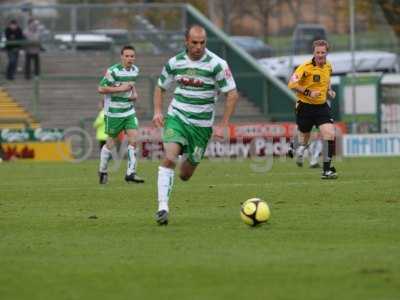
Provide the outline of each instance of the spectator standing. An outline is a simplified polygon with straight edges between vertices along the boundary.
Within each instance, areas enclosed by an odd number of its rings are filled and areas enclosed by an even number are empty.
[[[24,40],[24,36],[22,30],[19,25],[17,21],[14,19],[10,20],[5,30],[6,44],[6,48],[8,59],[8,63],[6,73],[6,78],[9,80],[14,80],[18,64],[19,52],[22,46],[22,41]]]
[[[39,77],[40,71],[40,53],[41,49],[40,40],[40,32],[39,28],[40,24],[37,19],[30,19],[28,22],[28,26],[24,32],[24,35],[27,41],[25,49],[25,69],[24,67],[25,75],[25,79],[31,79],[31,66],[33,61],[34,71],[34,75]]]

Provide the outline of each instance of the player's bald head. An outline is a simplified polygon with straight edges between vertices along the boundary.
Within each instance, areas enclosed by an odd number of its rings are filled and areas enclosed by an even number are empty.
[[[206,42],[206,32],[204,28],[202,26],[198,25],[191,25],[187,30],[185,36],[185,44],[187,51],[188,56],[193,60],[199,60],[203,56],[205,52]]]
[[[192,25],[186,30],[185,35],[186,40],[187,40],[192,37],[200,37],[205,39],[207,35],[206,32],[206,30],[202,26],[195,24],[196,25]]]

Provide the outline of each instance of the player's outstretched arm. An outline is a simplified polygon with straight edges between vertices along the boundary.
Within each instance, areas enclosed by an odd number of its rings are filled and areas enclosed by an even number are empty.
[[[161,87],[157,86],[156,85],[154,92],[154,99],[153,97],[154,108],[153,123],[157,128],[163,127],[164,123],[164,120],[162,112],[163,100],[165,92]]]
[[[228,125],[229,127],[229,122],[230,118],[234,112],[236,107],[237,102],[239,98],[239,96],[236,89],[229,91],[226,95],[226,99],[224,111],[222,119],[217,126],[217,130],[214,131],[214,135],[218,138],[222,138],[226,137],[226,132],[230,132],[227,129]]]
[[[223,117],[220,124],[222,126],[228,126],[229,124],[230,117],[231,117],[235,110],[237,102],[239,98],[238,94],[236,89],[233,89],[226,94],[226,99],[224,112]]]

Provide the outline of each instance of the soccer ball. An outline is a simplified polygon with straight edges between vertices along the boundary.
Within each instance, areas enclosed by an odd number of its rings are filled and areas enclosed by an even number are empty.
[[[270,210],[268,204],[264,201],[258,198],[253,198],[246,200],[241,206],[240,215],[242,220],[247,224],[251,226],[255,226],[262,223],[267,222],[270,216]]]

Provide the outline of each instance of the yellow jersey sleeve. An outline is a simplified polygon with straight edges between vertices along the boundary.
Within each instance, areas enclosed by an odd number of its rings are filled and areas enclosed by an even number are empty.
[[[288,86],[291,90],[292,89],[299,85],[300,82],[304,75],[305,71],[305,64],[301,64],[303,65],[298,66],[295,71],[292,75],[289,81]]]

